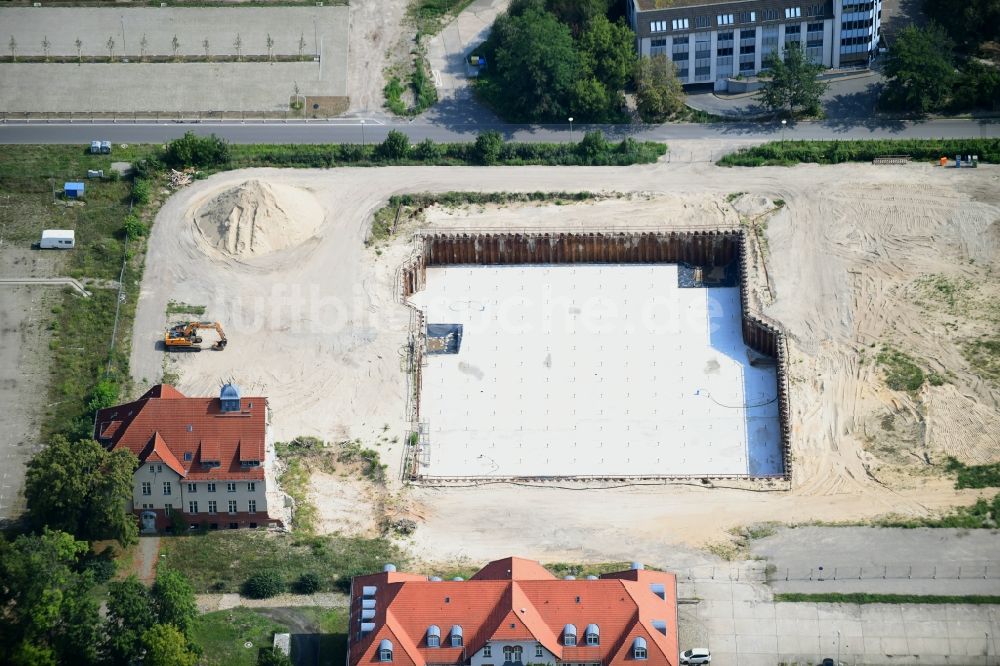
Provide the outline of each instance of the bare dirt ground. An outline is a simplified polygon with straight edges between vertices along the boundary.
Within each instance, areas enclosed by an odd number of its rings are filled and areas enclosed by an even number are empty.
[[[409,0],[355,0],[350,3],[349,62],[347,86],[350,103],[349,114],[366,115],[371,112],[381,113],[384,101],[383,89],[385,85],[383,71],[386,66],[406,56],[411,48],[412,35],[407,35],[402,23]]]
[[[335,441],[358,438],[369,446],[385,432],[404,435],[406,381],[400,366],[409,314],[399,303],[396,270],[411,251],[408,228],[395,241],[376,248],[363,247],[372,213],[393,193],[431,191],[617,191],[631,196],[577,205],[474,206],[462,211],[429,210],[422,223],[441,228],[659,228],[732,225],[781,198],[786,204],[761,227],[770,287],[755,288],[765,313],[781,322],[789,333],[794,472],[791,490],[711,488],[700,484],[591,489],[572,486],[527,487],[505,484],[443,489],[399,488],[400,500],[420,525],[410,542],[416,554],[431,561],[466,557],[480,561],[510,552],[547,560],[642,559],[663,563],[664,555],[697,563],[704,555],[687,548],[723,538],[728,528],[760,521],[856,521],[892,513],[919,515],[974,501],[977,492],[956,490],[940,469],[945,453],[978,462],[1000,457],[1000,388],[982,378],[961,352],[964,341],[996,331],[1000,260],[1000,169],[989,166],[973,171],[943,170],[926,165],[723,169],[705,164],[659,164],[626,168],[406,168],[231,172],[200,181],[167,200],[154,225],[134,334],[132,366],[138,389],[159,377],[164,357],[154,344],[165,324],[168,299],[209,306],[205,316],[223,321],[231,342],[226,350],[178,357],[179,387],[188,394],[213,394],[222,379],[232,378],[248,392],[269,396],[277,440],[304,434]],[[209,252],[199,243],[193,216],[202,201],[249,178],[309,190],[328,215],[318,233],[301,244],[259,257],[231,257]],[[885,344],[904,352],[944,382],[909,393],[887,389],[876,355]],[[365,502],[358,490],[321,487],[344,482],[320,477],[314,483],[325,528],[346,528],[344,505]],[[402,443],[379,447],[391,477],[398,476]]]

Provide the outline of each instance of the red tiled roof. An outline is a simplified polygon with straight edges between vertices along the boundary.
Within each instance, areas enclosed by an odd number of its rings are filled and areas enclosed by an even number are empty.
[[[188,398],[170,385],[161,384],[151,388],[136,401],[97,411],[95,423],[95,438],[113,449],[128,448],[144,463],[148,460],[161,461],[187,480],[262,480],[264,475],[267,399],[262,397],[242,397],[239,412],[221,412],[219,398]],[[260,461],[260,466],[242,466],[242,461]],[[219,466],[209,466],[205,462],[219,462]]]
[[[394,645],[393,666],[462,665],[489,641],[514,641],[541,644],[557,661],[601,663],[607,666],[622,666],[632,660],[631,645],[638,636],[647,641],[647,666],[674,666],[677,662],[676,579],[671,573],[636,570],[608,574],[596,580],[558,580],[538,563],[516,557],[489,563],[468,581],[433,582],[424,577],[392,572],[359,577],[353,581],[349,655],[349,666],[359,666],[378,662],[378,643],[385,637]],[[376,587],[374,630],[359,637],[362,595],[364,586]],[[426,646],[427,628],[433,624],[440,628],[440,649]],[[577,646],[564,646],[563,631],[566,624],[577,626]],[[452,625],[462,626],[464,647],[450,648],[450,633]],[[586,645],[585,631],[591,623],[599,626],[600,640],[597,646]],[[665,623],[665,635],[654,626],[654,621]],[[653,590],[653,585],[663,586],[663,597]],[[534,654],[527,654],[524,662],[532,662]]]

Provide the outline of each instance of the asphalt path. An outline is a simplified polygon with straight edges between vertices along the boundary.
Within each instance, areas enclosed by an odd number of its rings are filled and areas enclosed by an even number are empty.
[[[403,130],[414,143],[427,138],[440,142],[470,141],[480,132],[491,129],[499,130],[507,139],[528,142],[578,141],[588,129],[600,129],[612,139],[631,135],[637,139],[658,141],[725,140],[741,141],[918,138],[930,139],[1000,137],[1000,119],[939,119],[923,121],[869,120],[793,122],[784,127],[779,123],[739,122],[730,123],[642,125],[602,125],[588,126],[550,125],[386,123],[374,120],[363,123],[358,119],[337,119],[332,121],[212,122],[207,121],[159,122],[121,120],[117,122],[29,122],[8,120],[0,124],[0,144],[85,144],[94,139],[109,140],[115,143],[161,143],[181,136],[188,131],[203,135],[214,134],[236,144],[267,143],[303,144],[380,142],[391,129]]]

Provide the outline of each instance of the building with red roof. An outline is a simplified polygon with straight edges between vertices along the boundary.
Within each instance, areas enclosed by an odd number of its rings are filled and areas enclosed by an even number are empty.
[[[558,579],[535,561],[511,557],[488,564],[466,582],[397,572],[391,564],[381,573],[357,577],[352,581],[348,666],[384,665],[401,666],[520,666],[527,664],[582,666],[675,666],[678,662],[676,577],[670,573],[649,571],[636,564],[630,569],[595,577]]]
[[[143,532],[164,529],[172,522],[171,514],[180,513],[192,527],[204,524],[211,529],[274,525],[281,521],[268,515],[267,488],[274,455],[270,441],[267,398],[261,397],[242,397],[237,386],[224,384],[218,397],[187,397],[169,384],[158,384],[135,401],[98,411],[95,419],[94,438],[110,449],[128,448],[139,458],[140,465],[134,475],[133,510],[140,519]]]

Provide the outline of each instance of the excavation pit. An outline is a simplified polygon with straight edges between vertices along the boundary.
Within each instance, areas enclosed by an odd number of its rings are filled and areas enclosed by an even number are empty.
[[[785,478],[788,472],[783,343],[779,330],[748,314],[742,289],[744,236],[741,231],[683,234],[487,235],[422,237],[417,259],[402,271],[404,294],[416,311],[412,340],[415,393],[413,452],[407,466],[410,478],[430,482],[466,479],[753,478]],[[441,354],[441,325],[424,323],[446,321],[459,326],[461,346]]]

